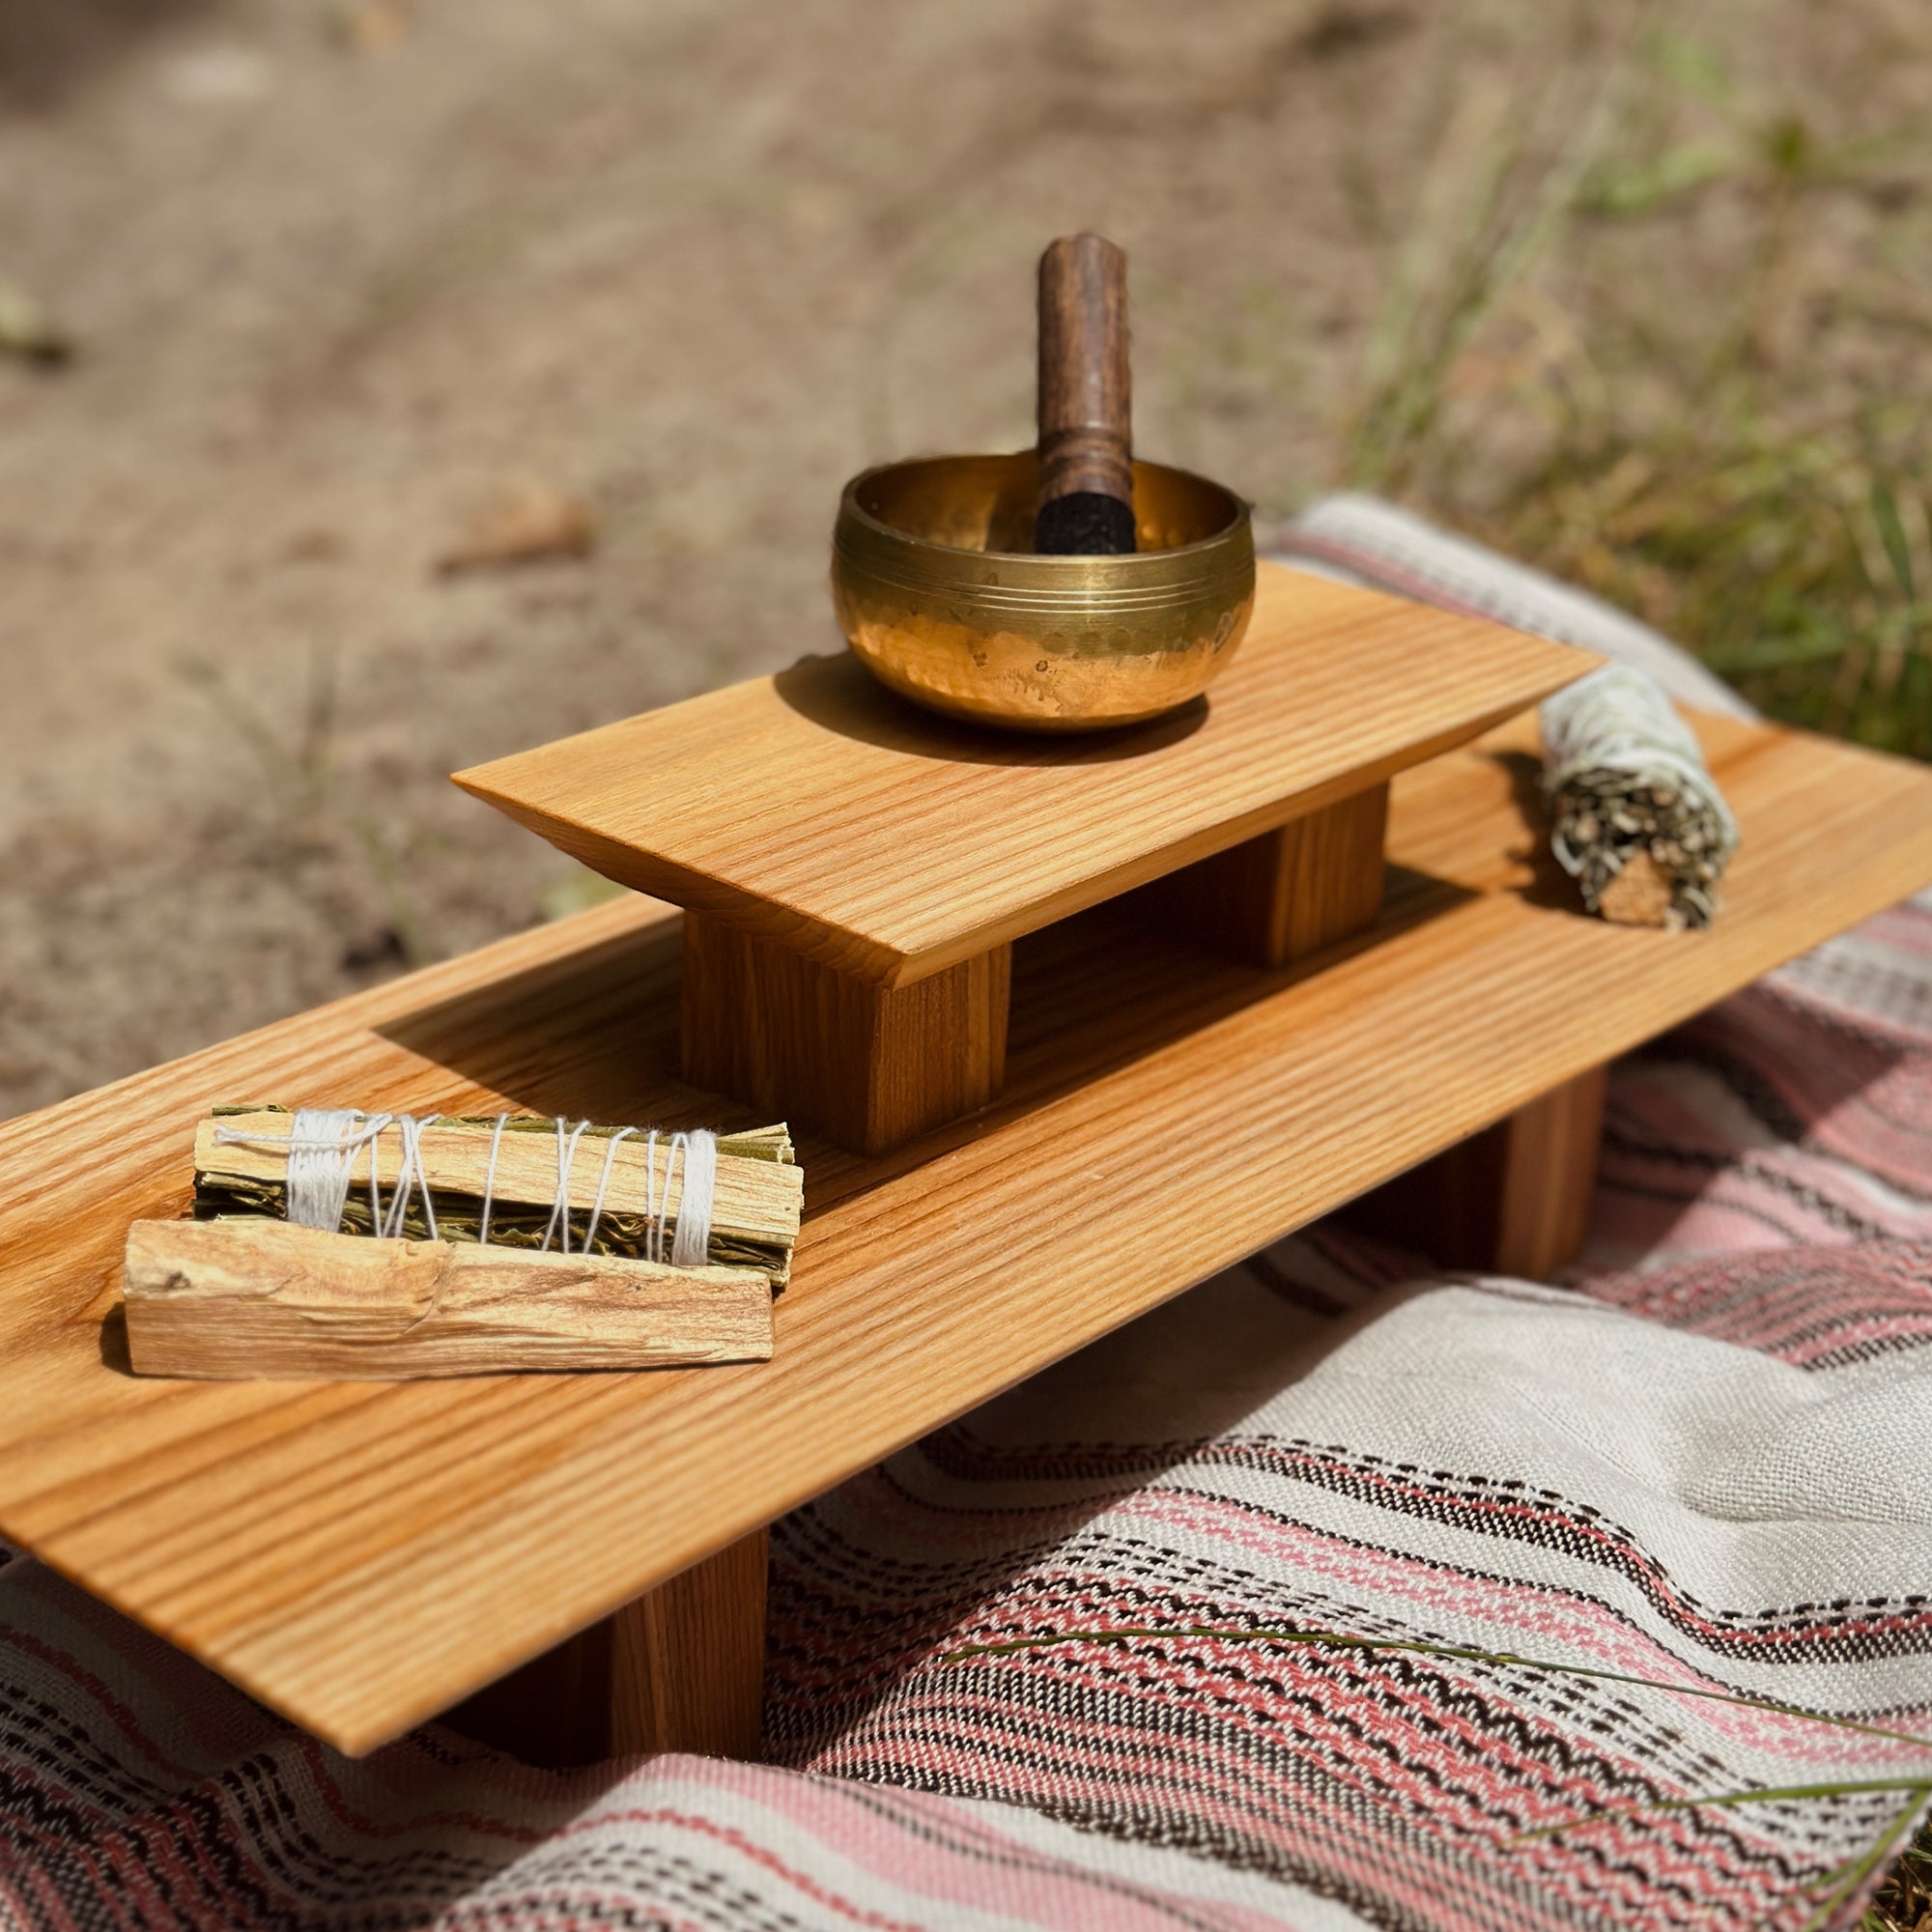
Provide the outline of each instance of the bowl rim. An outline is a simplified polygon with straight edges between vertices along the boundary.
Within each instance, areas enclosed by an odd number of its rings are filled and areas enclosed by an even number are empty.
[[[841,491],[839,511],[886,540],[964,558],[1002,558],[1043,567],[1064,566],[1091,569],[1096,561],[1119,566],[1128,561],[1128,554],[1166,561],[1180,560],[1222,545],[1252,525],[1252,505],[1232,488],[1195,471],[1136,457],[1135,467],[1160,470],[1198,483],[1225,498],[1233,506],[1229,522],[1212,533],[1186,545],[1103,557],[976,549],[920,537],[872,514],[857,500],[857,492],[867,481],[876,476],[920,466],[960,462],[1006,461],[1036,454],[1032,447],[1015,451],[937,453],[870,466],[850,478]]]

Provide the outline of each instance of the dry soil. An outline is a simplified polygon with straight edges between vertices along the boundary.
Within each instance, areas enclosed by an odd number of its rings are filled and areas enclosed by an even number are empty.
[[[1054,233],[1096,225],[1131,253],[1142,450],[1210,470],[1280,515],[1332,479],[1361,352],[1459,99],[1596,58],[1620,13],[1493,0],[9,0],[0,14],[0,274],[48,307],[76,343],[65,368],[0,359],[0,1113],[37,1105],[555,912],[586,890],[564,860],[446,784],[450,769],[836,645],[824,587],[826,537],[839,481],[866,464],[923,449],[1015,446],[1030,440],[1031,265]],[[1747,86],[1812,100],[1826,121],[1872,113],[1919,54],[1922,0],[1705,0],[1696,16]],[[435,563],[500,492],[526,486],[582,497],[599,526],[588,556],[443,576]],[[1698,301],[1695,257],[1660,302]]]

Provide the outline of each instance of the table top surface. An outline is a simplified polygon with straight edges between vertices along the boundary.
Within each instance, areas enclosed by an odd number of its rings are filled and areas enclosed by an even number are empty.
[[[1273,973],[1215,962],[1101,907],[1017,947],[1008,1094],[985,1113],[869,1163],[804,1142],[808,1213],[769,1365],[392,1384],[192,1383],[133,1378],[116,1337],[120,1256],[129,1219],[185,1208],[195,1122],[213,1101],[239,1098],[422,1110],[517,1109],[670,1124],[750,1122],[675,1081],[679,925],[667,907],[631,900],[528,933],[0,1127],[0,1530],[332,1744],[361,1752],[968,1407],[1932,880],[1932,772],[1802,735],[1705,720],[1713,763],[1744,828],[1720,920],[1701,935],[1613,927],[1580,916],[1525,810],[1537,774],[1527,723],[1396,781],[1382,923],[1324,957]],[[1196,1206],[1178,1222],[1160,1211],[1180,1185]]]
[[[914,980],[1265,831],[1473,738],[1592,668],[1593,656],[1481,619],[1425,608],[1274,565],[1262,565],[1249,634],[1207,697],[1151,725],[1075,738],[995,734],[926,714],[881,689],[850,653],[820,659],[458,774],[456,781],[621,884],[731,920],[844,971],[893,985]]]

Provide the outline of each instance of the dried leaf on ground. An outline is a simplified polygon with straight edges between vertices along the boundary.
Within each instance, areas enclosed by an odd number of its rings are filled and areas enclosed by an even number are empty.
[[[442,575],[540,560],[587,555],[596,542],[596,520],[590,505],[581,496],[544,484],[524,484],[505,489],[488,502],[472,520],[462,537],[439,558],[437,568]]]
[[[409,8],[400,0],[344,0],[328,14],[330,30],[343,45],[356,54],[386,54],[408,38],[412,25]]]
[[[58,364],[71,357],[73,341],[38,300],[16,284],[0,275],[0,351],[44,365]]]

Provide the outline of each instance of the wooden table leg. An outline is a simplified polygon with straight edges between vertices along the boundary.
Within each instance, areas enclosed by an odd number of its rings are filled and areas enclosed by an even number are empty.
[[[1152,882],[1130,896],[1144,916],[1218,952],[1255,966],[1275,968],[1314,952],[1374,923],[1380,907],[1388,786],[1382,782]]]
[[[842,1148],[867,1154],[880,1154],[996,1098],[1004,1082],[1012,949],[1006,945],[899,988],[887,987],[844,974],[705,914],[685,913],[682,1015],[684,1077],[694,1084],[728,1094],[767,1115],[824,1134]]]
[[[749,1760],[758,1757],[761,1744],[769,1546],[769,1533],[762,1529],[626,1606],[613,1619],[610,1710],[611,1753],[674,1750]]]
[[[1492,1126],[1350,1204],[1340,1215],[1348,1224],[1423,1254],[1447,1267],[1490,1270],[1535,1280],[1547,1279],[1577,1256],[1586,1236],[1596,1182],[1607,1069],[1600,1066],[1559,1087]]]
[[[471,1696],[447,1714],[443,1721],[462,1733],[546,1768],[569,1768],[626,1753],[676,1750],[753,1761],[760,1755],[769,1532],[760,1529]]]

